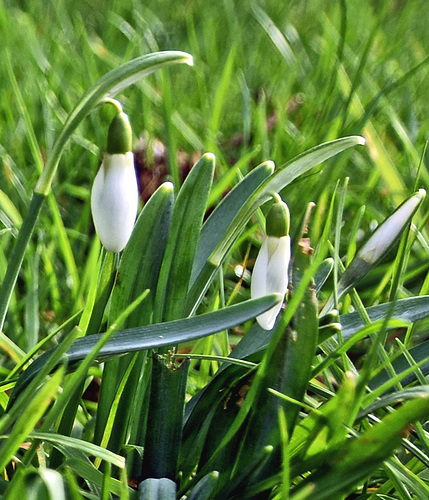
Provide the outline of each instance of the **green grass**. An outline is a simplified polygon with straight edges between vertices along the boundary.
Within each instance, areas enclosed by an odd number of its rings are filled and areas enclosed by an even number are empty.
[[[408,2],[229,0],[206,2],[66,0],[35,2],[0,0],[0,284],[0,309],[8,310],[0,338],[0,496],[13,499],[37,491],[40,498],[163,498],[216,499],[427,498],[429,494],[428,384],[428,204],[425,200],[387,252],[342,294],[341,277],[373,230],[419,188],[429,189],[427,168],[429,40],[427,36],[428,3],[424,0]],[[119,259],[101,251],[90,214],[90,188],[101,159],[113,110],[108,106],[95,107],[68,135],[50,190],[41,192],[39,178],[66,120],[85,92],[108,72],[139,56],[168,50],[192,53],[194,66],[172,65],[147,76],[117,94],[132,124],[142,190],[151,193],[168,180],[144,205],[131,241]],[[286,309],[274,331],[262,332],[253,319],[266,304],[249,302],[249,278],[264,232],[264,220],[272,191],[279,191],[291,210],[292,284]],[[325,317],[324,307],[331,297],[338,313]],[[304,235],[315,252],[310,256],[298,244]],[[354,139],[330,142],[348,136],[364,136],[364,148]],[[237,344],[234,364],[224,360]],[[15,249],[24,251],[22,266]],[[314,278],[318,296],[310,290]],[[167,148],[157,157],[160,143]],[[106,331],[111,338],[95,335]]]

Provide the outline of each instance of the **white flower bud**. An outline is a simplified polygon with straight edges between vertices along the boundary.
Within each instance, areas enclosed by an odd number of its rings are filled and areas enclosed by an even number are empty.
[[[91,207],[95,228],[103,245],[108,251],[119,252],[125,247],[132,233],[138,209],[138,190],[132,151],[121,154],[105,154],[102,164],[94,180],[91,195]]]
[[[412,216],[413,216],[426,194],[425,189],[421,189],[410,197],[397,208],[395,212],[384,221],[374,232],[368,240],[358,252],[357,257],[369,264],[374,264],[385,254],[400,235]]]
[[[253,269],[251,285],[251,298],[258,298],[273,293],[279,293],[284,297],[287,291],[288,285],[288,271],[291,251],[290,246],[290,236],[286,235],[281,237],[271,236],[266,236],[258,255]],[[257,321],[262,328],[266,330],[271,330],[280,311],[283,303],[281,301],[269,310],[257,317]]]

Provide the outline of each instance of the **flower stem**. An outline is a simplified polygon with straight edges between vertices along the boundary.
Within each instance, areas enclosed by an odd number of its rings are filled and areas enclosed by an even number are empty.
[[[29,242],[43,203],[50,191],[51,186],[63,152],[68,141],[80,124],[89,113],[101,103],[108,102],[121,109],[120,103],[111,98],[115,95],[143,77],[165,66],[178,63],[193,64],[192,56],[184,52],[172,51],[165,51],[141,56],[125,63],[104,75],[84,94],[66,120],[48,157],[34,189],[30,203],[10,258],[4,279],[0,289],[0,345],[6,345],[9,353],[13,353],[18,357],[17,347],[3,335],[2,331],[13,290],[17,280],[27,246]]]

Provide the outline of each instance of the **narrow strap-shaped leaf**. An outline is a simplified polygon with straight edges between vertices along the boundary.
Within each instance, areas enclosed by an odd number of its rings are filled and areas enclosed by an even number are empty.
[[[39,432],[33,432],[27,437],[43,441],[49,442],[55,447],[62,449],[67,448],[80,451],[86,455],[91,455],[109,462],[118,467],[123,468],[125,465],[125,461],[123,457],[87,441],[86,441],[72,437],[62,435],[57,433]]]
[[[417,387],[411,387],[385,396],[378,399],[368,406],[358,414],[357,418],[360,420],[369,414],[387,406],[395,406],[398,404],[410,399],[414,399],[420,397],[429,397],[429,385],[422,385]]]
[[[199,316],[169,322],[117,331],[113,335],[99,351],[96,359],[106,359],[127,353],[179,344],[186,341],[195,340],[240,324],[271,308],[282,298],[277,293],[257,299],[253,299],[216,311]],[[91,351],[104,334],[97,334],[77,339],[67,353],[66,356],[69,363],[82,361]],[[55,348],[48,351],[35,360],[26,371],[22,374],[15,387],[14,398],[26,387],[29,382],[43,367],[55,349]]]
[[[64,373],[63,367],[60,367],[48,381],[33,398],[14,424],[7,440],[0,445],[0,466],[2,471],[4,469],[14,453],[18,450],[23,441],[33,429],[50,404],[61,383]]]
[[[196,163],[180,189],[174,208],[171,228],[162,265],[156,294],[154,318],[156,322],[167,321],[183,317],[192,269],[199,238],[208,196],[213,177],[215,161],[214,155],[207,153]]]
[[[23,220],[14,248],[8,259],[8,265],[0,289],[0,339],[11,352],[18,362],[24,354],[3,332],[4,323],[14,287],[24,258],[25,250],[29,242],[35,226],[42,206],[45,199],[43,195],[34,193],[31,199],[26,215]]]
[[[151,303],[155,294],[160,269],[170,228],[174,201],[173,184],[166,182],[156,190],[141,212],[137,221],[130,239],[123,252],[117,275],[117,279],[113,290],[110,317],[116,318],[120,312],[146,289],[151,290]],[[124,326],[131,327],[148,324],[152,313],[152,304],[146,301],[144,307],[138,308],[128,317]]]
[[[54,371],[56,367],[65,362],[64,356],[75,340],[80,332],[78,327],[75,327],[56,347],[51,356],[47,357],[28,381],[21,388],[22,398],[16,399],[11,396],[8,403],[7,411],[0,421],[0,433],[5,433],[7,430],[23,412],[27,406],[27,402],[37,390],[39,386],[43,384],[44,380],[50,373]],[[17,397],[20,394],[16,393]]]
[[[110,318],[115,318],[146,289],[151,290],[150,294],[142,306],[136,308],[125,320],[124,327],[134,327],[149,324],[152,317],[154,296],[166,243],[170,228],[174,200],[173,185],[169,183],[165,183],[157,189],[141,212],[137,221],[130,239],[122,255],[112,296],[110,311]],[[94,437],[96,443],[100,443],[104,433],[118,385],[128,365],[133,359],[131,355],[120,360],[116,359],[105,363],[96,418]],[[123,393],[117,419],[120,423],[115,421],[115,425],[124,433],[128,431],[127,426],[123,423],[129,421],[129,415],[131,411],[132,395],[137,390],[136,386],[143,360],[141,359],[136,364]],[[108,445],[109,450],[117,451],[120,445],[116,446],[113,442],[120,443],[120,433],[114,432]]]
[[[365,144],[365,139],[360,136],[350,136],[333,140],[316,146],[308,150],[293,158],[280,167],[280,168],[272,177],[265,187],[263,192],[268,195],[273,192],[278,192],[302,175],[328,159],[352,147]]]
[[[366,311],[371,321],[383,320],[388,313],[391,318],[406,320],[410,322],[414,322],[425,317],[429,316],[429,296],[422,296],[418,297],[412,297],[398,300],[394,305],[392,310],[392,303],[387,303],[374,306],[367,308]],[[341,316],[340,320],[342,327],[342,336],[345,341],[355,334],[355,333],[366,325],[357,311]]]
[[[93,464],[89,462],[87,458],[83,457],[70,457],[65,462],[65,467],[70,469],[78,476],[100,488],[101,488],[105,480],[105,474],[95,468]],[[115,495],[119,498],[129,498],[134,491],[128,487],[127,496],[124,495],[124,487],[123,483],[114,478],[110,478],[109,483],[109,489],[113,495]]]
[[[334,363],[336,359],[345,354],[357,343],[366,337],[374,335],[378,335],[381,329],[385,328],[386,330],[393,329],[405,328],[409,326],[409,323],[401,320],[393,319],[383,319],[375,322],[371,322],[361,329],[356,331],[355,335],[348,337],[348,339],[340,343],[333,343],[332,348],[330,345],[329,352],[326,357],[323,357],[323,360],[314,367],[313,372],[313,378],[328,368]],[[325,328],[319,330],[320,337],[325,334],[327,329]],[[331,328],[332,331],[338,332],[338,328]]]
[[[3,493],[2,498],[7,499],[18,499],[43,498],[43,500],[66,500],[67,497],[63,478],[61,474],[55,470],[44,468],[35,469],[31,468],[27,469],[22,467],[17,470],[13,481],[9,481],[7,490]],[[77,499],[84,498],[78,495]]]
[[[409,349],[408,354],[418,366],[421,373],[425,376],[429,375],[429,341],[425,341]],[[402,375],[400,379],[402,385],[408,385],[416,379],[415,369],[408,360],[402,353],[398,358],[393,361],[391,365],[394,371],[398,376]],[[384,370],[373,377],[369,384],[370,388],[373,390],[381,386],[392,378],[390,373]]]

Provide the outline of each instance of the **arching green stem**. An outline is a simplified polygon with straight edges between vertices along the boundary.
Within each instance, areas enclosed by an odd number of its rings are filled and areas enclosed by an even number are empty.
[[[8,308],[13,291],[23,260],[25,252],[38,218],[43,202],[48,194],[63,152],[68,141],[85,117],[96,107],[103,102],[115,103],[113,96],[145,76],[165,66],[178,63],[183,63],[189,65],[193,64],[192,56],[184,52],[174,51],[165,51],[142,56],[127,62],[104,75],[85,93],[67,119],[48,157],[41,174],[37,182],[26,214],[23,220],[16,243],[11,254],[3,282],[0,289],[0,336],[2,331]]]

